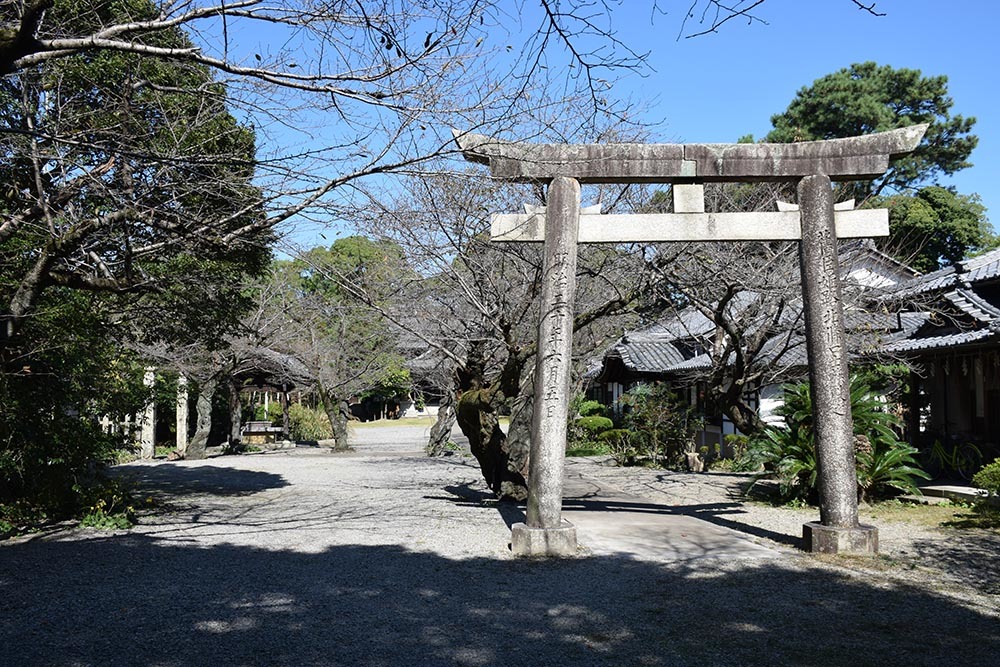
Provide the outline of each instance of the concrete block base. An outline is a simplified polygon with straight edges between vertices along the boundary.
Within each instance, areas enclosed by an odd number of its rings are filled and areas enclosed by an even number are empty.
[[[817,553],[848,553],[861,554],[868,553],[873,554],[878,552],[878,530],[873,526],[865,525],[849,528],[826,526],[818,522],[810,522],[803,525],[803,545],[805,550]]]
[[[530,527],[524,523],[517,523],[512,526],[512,542],[511,546],[513,554],[518,557],[575,557],[577,553],[576,527],[563,519],[559,528],[536,528]]]

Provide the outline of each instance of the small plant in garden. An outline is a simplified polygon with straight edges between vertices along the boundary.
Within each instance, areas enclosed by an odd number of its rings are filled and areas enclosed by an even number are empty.
[[[850,397],[854,426],[859,500],[867,500],[896,491],[917,494],[916,478],[930,478],[918,465],[915,458],[917,450],[897,438],[895,430],[899,425],[896,416],[886,411],[884,402],[873,393],[868,385],[856,377],[852,377]],[[778,478],[782,498],[816,499],[817,465],[813,438],[812,405],[809,384],[785,387],[785,402],[778,412],[785,420],[787,428],[769,428],[752,440],[748,458],[765,468],[763,475]]]
[[[321,410],[316,410],[300,404],[291,404],[289,408],[289,427],[291,440],[300,441],[316,441],[333,437],[330,420],[326,413]]]
[[[576,410],[580,417],[600,416],[607,417],[608,407],[597,401],[591,400],[586,400],[579,403]]]
[[[638,462],[639,454],[639,449],[632,444],[632,432],[626,429],[611,429],[600,434],[598,439],[615,461],[620,465],[627,466],[634,465]]]
[[[701,420],[695,417],[691,408],[685,405],[663,384],[641,384],[629,391],[622,399],[626,414],[623,421],[630,434],[621,459],[615,458],[623,465],[648,462],[653,465],[680,466],[686,464],[686,454],[694,451],[694,433],[701,427]]]
[[[127,529],[133,525],[135,513],[134,500],[128,486],[119,480],[111,478],[105,478],[88,485],[78,487],[77,492],[84,501],[80,519],[81,526],[103,529]]]
[[[605,453],[606,449],[598,440],[599,436],[604,432],[612,429],[614,425],[611,419],[598,415],[589,415],[573,420],[568,431],[567,444],[567,454],[573,456],[584,456]]]
[[[612,429],[614,425],[613,421],[606,417],[594,415],[594,416],[579,417],[576,421],[576,425],[581,428],[589,439],[594,439],[602,432]]]

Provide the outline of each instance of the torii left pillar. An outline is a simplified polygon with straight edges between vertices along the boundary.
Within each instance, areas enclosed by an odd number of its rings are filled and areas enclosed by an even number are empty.
[[[576,528],[561,519],[564,463],[571,375],[576,263],[581,194],[579,181],[568,177],[557,177],[549,183],[546,214],[541,305],[534,386],[536,402],[532,421],[526,522],[512,525],[512,550],[515,556],[571,556],[577,553]]]

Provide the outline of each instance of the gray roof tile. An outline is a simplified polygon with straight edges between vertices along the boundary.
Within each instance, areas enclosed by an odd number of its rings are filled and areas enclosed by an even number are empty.
[[[637,342],[630,339],[626,342],[621,342],[612,347],[612,353],[617,353],[626,367],[633,371],[645,373],[656,373],[665,371],[673,365],[684,361],[683,355],[671,344],[663,340],[656,342],[645,341]]]
[[[883,346],[883,351],[889,353],[898,353],[947,348],[973,343],[986,341],[995,335],[995,332],[988,328],[977,330],[916,338],[905,339],[889,343]]]

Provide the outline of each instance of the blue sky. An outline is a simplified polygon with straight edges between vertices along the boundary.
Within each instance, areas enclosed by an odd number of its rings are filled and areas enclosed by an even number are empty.
[[[644,120],[655,124],[652,140],[664,142],[732,142],[749,133],[760,139],[771,129],[770,116],[785,110],[797,91],[819,78],[855,63],[869,61],[948,77],[953,113],[975,117],[979,145],[970,158],[975,165],[942,182],[964,194],[979,193],[995,228],[1000,228],[1000,51],[1000,0],[875,0],[877,10],[886,14],[878,18],[860,10],[851,0],[767,0],[752,12],[762,21],[733,20],[716,33],[689,39],[677,38],[684,12],[694,0],[608,0],[617,37],[638,52],[650,52],[644,76],[626,73],[616,84],[612,96],[627,98],[646,109]],[[340,221],[320,216],[314,219],[299,218],[285,228],[293,242],[306,245],[325,244],[346,231]],[[542,17],[534,0],[510,0],[511,14],[505,28],[514,34],[496,37],[517,43],[537,28]],[[250,54],[281,47],[275,27],[269,24],[239,36],[238,48]],[[292,128],[278,128],[271,140],[283,145],[265,147],[292,153],[305,146]],[[325,116],[310,130],[323,141]],[[653,4],[668,12],[652,15]],[[688,31],[698,27],[689,21]]]
[[[651,71],[645,77],[631,76],[619,82],[618,93],[650,104],[649,119],[663,121],[656,131],[658,140],[672,142],[731,142],[750,132],[759,139],[771,129],[770,116],[785,109],[798,89],[829,73],[855,63],[869,60],[899,68],[919,69],[926,75],[947,75],[954,104],[951,113],[978,118],[974,130],[980,142],[970,158],[974,165],[943,182],[965,193],[979,193],[996,228],[1000,214],[1000,2],[988,0],[877,0],[876,9],[888,15],[876,18],[859,10],[850,0],[768,0],[753,12],[768,24],[736,20],[725,25],[718,34],[676,40],[683,10],[691,4],[686,0],[659,0],[670,13],[651,17],[648,0],[627,0],[614,13],[614,25],[619,37],[639,52],[649,51]]]

